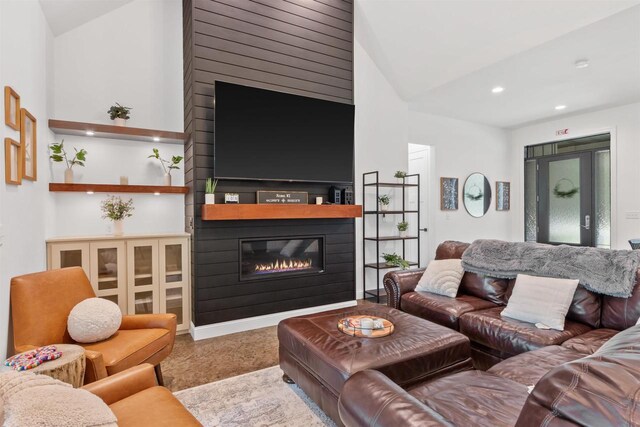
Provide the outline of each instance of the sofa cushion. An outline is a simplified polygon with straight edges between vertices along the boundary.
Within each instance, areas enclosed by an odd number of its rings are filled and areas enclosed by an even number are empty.
[[[449,259],[445,260],[433,260],[429,262],[428,266],[423,275],[418,282],[415,290],[428,292],[449,297],[454,299],[458,293],[458,289],[464,272],[461,265],[461,260],[455,259]]]
[[[508,286],[508,280],[479,275],[475,273],[465,272],[461,282],[459,293],[470,295],[484,299],[499,305],[504,305],[507,303],[506,294]]]
[[[169,390],[163,387],[156,386],[146,389],[131,396],[114,403],[110,407],[117,419],[119,427],[136,426],[155,426],[159,427],[166,426],[195,426],[200,425],[196,418],[188,412]]]
[[[460,426],[510,426],[514,425],[529,393],[526,386],[495,375],[480,371],[468,371],[447,376],[409,390],[410,394],[437,412],[453,425]]]
[[[469,243],[467,243],[456,241],[445,241],[437,246],[435,257],[436,260],[447,259],[461,259],[464,251],[469,247]]]
[[[489,308],[497,306],[491,302],[473,296],[465,295],[461,295],[455,298],[451,298],[426,292],[411,292],[401,296],[401,304],[402,310],[408,313],[453,329],[458,331],[459,327],[459,319],[462,314],[469,312]]]
[[[459,319],[460,332],[466,335],[472,341],[496,350],[505,357],[507,357],[541,348],[550,345],[558,345],[571,338],[592,330],[588,325],[567,320],[564,331],[538,329],[532,324],[508,318],[501,318],[502,306],[490,309],[465,313]]]
[[[578,280],[571,280],[532,276],[523,274],[518,274],[513,291],[506,308],[502,311],[501,316],[528,322],[541,324],[546,327],[560,331],[564,330],[565,319],[578,285]]]
[[[601,326],[604,328],[614,329],[620,331],[635,325],[640,317],[640,269],[636,277],[636,282],[632,294],[629,298],[623,298],[608,296],[603,296],[602,305]]]
[[[592,354],[600,348],[605,343],[620,331],[609,329],[601,328],[590,331],[586,333],[570,339],[561,344],[562,346],[573,350],[583,354],[584,355],[588,355]]]
[[[559,346],[553,345],[536,350],[520,354],[505,360],[490,368],[488,372],[514,381],[529,386],[535,385],[542,376],[552,369],[564,363],[584,357],[585,355],[571,349]]]
[[[133,329],[131,330],[120,330],[114,335],[106,340],[91,344],[82,344],[84,348],[102,353],[104,362],[109,375],[119,372],[131,367],[136,366],[144,362],[152,355],[171,345],[172,337],[168,330],[164,329]]]
[[[594,328],[598,328],[600,325],[602,302],[602,298],[599,294],[589,291],[581,285],[578,285],[568,312],[566,317],[567,319],[586,324]]]

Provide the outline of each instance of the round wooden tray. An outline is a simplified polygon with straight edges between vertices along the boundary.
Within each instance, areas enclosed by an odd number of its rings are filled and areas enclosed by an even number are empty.
[[[354,315],[352,316],[346,317],[339,320],[337,325],[339,330],[347,335],[362,338],[378,338],[387,336],[394,332],[394,324],[386,319],[374,316],[360,315]],[[383,328],[379,329],[364,329],[359,327],[358,322],[364,318],[369,318],[373,320],[381,320],[383,324]]]

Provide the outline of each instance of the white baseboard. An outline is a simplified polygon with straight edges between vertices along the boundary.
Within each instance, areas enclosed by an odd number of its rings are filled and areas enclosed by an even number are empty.
[[[355,300],[344,302],[295,310],[230,321],[208,325],[196,326],[191,322],[189,333],[195,341],[240,332],[276,325],[283,319],[337,309],[357,306],[357,301]]]

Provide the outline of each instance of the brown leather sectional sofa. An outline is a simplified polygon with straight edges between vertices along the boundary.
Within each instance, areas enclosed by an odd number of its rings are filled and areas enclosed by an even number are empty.
[[[460,372],[403,389],[380,372],[367,370],[356,373],[345,383],[340,396],[339,411],[341,419],[346,426],[572,426],[640,426],[640,326],[634,326],[640,315],[640,292],[638,282],[630,298],[620,298],[598,295],[579,286],[567,317],[565,331],[541,330],[530,324],[499,317],[514,287],[514,281],[484,277],[466,272],[456,299],[414,291],[424,269],[387,273],[384,282],[390,306],[459,331],[470,339],[474,366],[479,370]],[[438,247],[436,259],[460,258],[468,244],[457,242],[445,242]]]
[[[414,291],[424,269],[389,272],[384,279],[384,285],[387,292],[389,306],[459,331],[471,340],[474,368],[485,370],[502,361],[516,355],[549,346],[560,346],[585,354],[591,354],[614,335],[634,325],[640,316],[640,281],[636,285],[630,298],[620,298],[600,295],[579,286],[568,313],[564,331],[542,330],[531,324],[510,319],[502,319],[500,315],[510,296],[515,280],[511,280],[483,277],[473,273],[465,273],[457,297],[453,298]],[[460,242],[446,241],[437,248],[435,259],[460,258],[469,244]]]

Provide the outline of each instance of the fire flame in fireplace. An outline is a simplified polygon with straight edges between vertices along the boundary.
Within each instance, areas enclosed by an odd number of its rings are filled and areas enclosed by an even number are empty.
[[[255,269],[256,272],[270,273],[294,271],[308,269],[312,267],[312,259],[303,260],[299,260],[291,259],[289,260],[277,260],[274,262],[263,264],[256,264]]]

